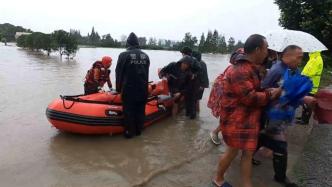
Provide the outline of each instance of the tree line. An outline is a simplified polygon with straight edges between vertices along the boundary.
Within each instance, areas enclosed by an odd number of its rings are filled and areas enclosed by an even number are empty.
[[[25,34],[18,37],[16,42],[18,47],[26,48],[31,50],[38,51],[42,51],[40,50],[46,51],[49,56],[51,52],[59,52],[60,56],[66,55],[68,58],[72,55],[76,55],[75,54],[78,49],[78,43],[76,39],[72,34],[67,32],[63,30],[57,30],[49,34],[47,34],[39,32],[34,32],[30,34]]]
[[[70,30],[70,34],[76,39],[79,45],[89,46],[104,47],[112,47],[116,48],[121,47],[121,43],[117,40],[113,38],[112,37],[110,34],[107,34],[100,36],[98,32],[96,32],[93,26],[91,32],[86,35],[88,36],[82,36],[79,30],[72,29]]]
[[[50,34],[46,34],[41,32],[32,32],[31,30],[13,26],[11,27],[11,31],[24,31],[32,34],[26,35],[21,35],[17,40],[17,46],[38,51],[45,51],[48,55],[52,52],[59,52],[60,55],[67,55],[68,57],[75,54],[79,46],[109,47],[116,48],[122,48],[126,47],[126,42],[127,36],[123,34],[118,41],[109,34],[101,35],[92,27],[91,31],[84,37],[79,30],[72,29],[68,32],[61,30],[57,30]],[[236,42],[232,36],[226,40],[226,37],[221,34],[216,30],[212,31],[210,30],[206,33],[202,33],[199,40],[189,32],[186,33],[181,41],[177,41],[166,39],[159,39],[152,37],[148,38],[143,36],[138,38],[141,49],[164,50],[180,50],[182,47],[187,46],[204,53],[232,53],[236,48],[243,47],[243,44],[240,40]],[[0,33],[0,37],[4,34]],[[13,36],[13,33],[9,34]]]
[[[164,50],[178,50],[185,46],[198,50],[203,53],[229,53],[233,52],[236,48],[243,47],[244,44],[240,41],[235,42],[235,38],[231,37],[226,41],[226,37],[220,34],[215,29],[214,32],[208,31],[205,38],[205,33],[202,33],[199,43],[197,37],[193,36],[190,32],[186,33],[184,37],[181,41],[176,41],[164,39],[158,39],[153,37],[147,38],[143,36],[138,38],[139,44],[142,49]],[[91,32],[86,35],[88,36],[82,36],[79,30],[70,30],[70,32],[78,42],[79,45],[93,46],[100,47],[110,47],[117,48],[126,47],[126,41],[127,37],[126,35],[122,35],[119,41],[115,39],[109,34],[104,35],[100,36],[93,26]]]
[[[236,42],[234,38],[230,37],[226,43],[226,39],[224,35],[219,34],[217,30],[212,31],[208,30],[207,34],[205,38],[205,33],[202,33],[199,42],[196,36],[192,36],[189,32],[185,34],[184,38],[180,44],[179,42],[179,48],[183,47],[184,46],[188,46],[197,50],[203,53],[223,53],[223,54],[227,53],[231,53],[236,49],[244,46],[243,42],[239,40],[239,41]]]

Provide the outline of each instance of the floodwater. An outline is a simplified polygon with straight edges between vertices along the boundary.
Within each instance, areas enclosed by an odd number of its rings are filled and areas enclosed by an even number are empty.
[[[83,80],[86,72],[94,61],[105,55],[111,55],[113,59],[112,73],[114,71],[118,55],[124,49],[96,48],[81,48],[73,60],[61,60],[55,55],[49,57],[39,54],[20,49],[14,46],[0,46],[0,182],[0,186],[32,186],[133,186],[147,183],[151,179],[171,168],[196,158],[212,149],[208,136],[209,129],[216,127],[217,121],[206,107],[206,101],[210,90],[206,90],[201,106],[201,112],[196,120],[189,120],[181,114],[175,118],[167,118],[148,128],[144,131],[142,136],[127,141],[121,136],[84,136],[65,133],[61,133],[50,125],[45,116],[45,109],[50,102],[61,95],[74,95],[83,93]],[[151,60],[150,75],[150,80],[157,80],[157,70],[170,62],[178,60],[181,56],[179,52],[159,51],[146,51]],[[228,55],[202,55],[208,66],[210,82],[214,80],[217,74],[222,72],[227,65]],[[114,83],[114,72],[112,75]]]

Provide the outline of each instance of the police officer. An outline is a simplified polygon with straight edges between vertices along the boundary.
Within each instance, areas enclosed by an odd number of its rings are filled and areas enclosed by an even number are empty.
[[[116,68],[116,91],[122,94],[123,107],[124,119],[124,125],[125,131],[124,136],[127,138],[131,138],[135,135],[140,135],[142,130],[144,126],[145,114],[145,106],[147,101],[148,93],[148,89],[149,71],[150,61],[148,55],[139,49],[139,44],[137,36],[131,32],[127,40],[127,50],[119,55],[119,56]]]
[[[109,69],[112,63],[112,58],[108,56],[104,56],[101,61],[97,61],[93,64],[91,69],[87,72],[85,79],[84,87],[85,95],[96,93],[103,87],[106,82],[107,82],[109,89],[112,89],[112,84],[110,78],[110,71]]]

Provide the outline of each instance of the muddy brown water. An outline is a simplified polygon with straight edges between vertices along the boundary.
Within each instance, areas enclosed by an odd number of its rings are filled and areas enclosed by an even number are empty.
[[[206,90],[201,106],[201,111],[197,120],[190,120],[181,115],[175,118],[167,118],[146,129],[142,136],[127,141],[121,136],[85,136],[65,133],[61,133],[50,125],[45,116],[45,109],[50,102],[61,94],[68,95],[74,95],[83,93],[83,79],[86,72],[94,61],[105,55],[112,55],[113,61],[112,72],[114,71],[118,55],[124,49],[94,48],[81,48],[73,61],[61,60],[55,55],[49,57],[33,52],[26,51],[13,46],[0,46],[0,180],[0,186],[131,186],[139,184],[144,184],[161,173],[197,157],[207,152],[213,148],[208,138],[208,131],[217,125],[217,120],[213,118],[205,104],[210,90]],[[170,62],[178,60],[181,56],[179,52],[159,51],[145,51],[151,58],[150,80],[157,80],[157,69]],[[210,82],[225,69],[229,57],[225,55],[202,55],[208,66]],[[114,82],[114,72],[112,74],[112,82]]]

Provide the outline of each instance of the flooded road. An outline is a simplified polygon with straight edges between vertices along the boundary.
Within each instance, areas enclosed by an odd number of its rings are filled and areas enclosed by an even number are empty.
[[[60,60],[58,56],[49,57],[30,52],[11,46],[0,46],[0,180],[0,186],[101,186],[131,186],[144,183],[170,168],[175,167],[190,160],[198,157],[214,148],[208,138],[208,131],[217,125],[217,121],[206,107],[206,101],[210,90],[206,90],[201,106],[202,110],[197,120],[190,120],[181,115],[175,118],[168,118],[146,129],[141,137],[126,140],[121,136],[86,136],[62,133],[51,127],[45,116],[45,109],[50,102],[61,95],[74,95],[83,93],[83,80],[86,72],[94,61],[105,55],[109,55],[113,57],[112,76],[112,82],[114,83],[114,71],[118,55],[124,49],[92,48],[81,48],[73,61]],[[181,56],[179,52],[153,51],[145,50],[151,59],[150,80],[157,80],[157,70],[170,62],[178,60]],[[228,59],[228,55],[202,55],[208,66],[210,82],[226,68]]]

